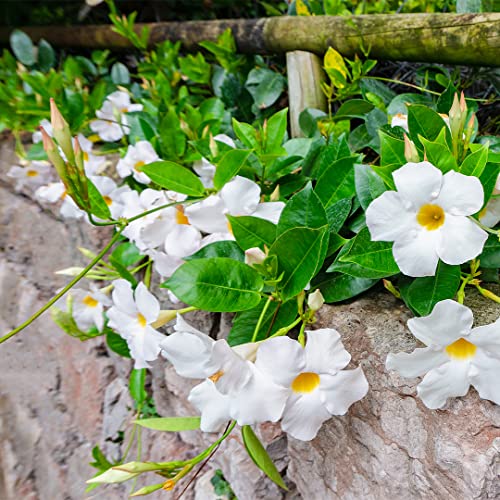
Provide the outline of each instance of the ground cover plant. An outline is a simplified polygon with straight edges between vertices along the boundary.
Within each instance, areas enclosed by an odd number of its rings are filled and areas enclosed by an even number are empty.
[[[9,340],[50,307],[54,321],[68,334],[84,342],[103,335],[111,351],[134,361],[129,382],[137,416],[134,425],[166,432],[190,430],[219,433],[212,445],[189,460],[157,462],[130,460],[126,453],[119,463],[111,463],[96,446],[93,464],[98,471],[88,486],[128,481],[149,473],[153,483],[133,492],[133,497],[175,488],[180,479],[193,475],[238,425],[250,457],[278,486],[286,485],[251,427],[266,421],[281,422],[282,430],[299,440],[311,440],[330,416],[345,414],[352,404],[371,393],[361,367],[346,369],[351,357],[333,328],[314,329],[315,314],[325,303],[343,302],[381,285],[405,303],[415,316],[407,324],[413,335],[426,346],[409,353],[391,353],[386,366],[406,377],[423,376],[416,393],[430,410],[443,407],[448,398],[465,396],[472,384],[481,397],[500,405],[500,392],[495,381],[500,371],[500,322],[473,328],[473,314],[463,303],[468,290],[477,289],[487,300],[500,301],[487,284],[499,282],[500,150],[494,107],[496,96],[493,77],[478,98],[464,73],[437,66],[419,66],[412,82],[377,75],[367,47],[360,47],[359,57],[349,61],[330,48],[322,60],[328,79],[323,85],[328,110],[305,109],[299,118],[303,137],[289,137],[285,71],[278,61],[238,54],[230,30],[214,42],[203,42],[197,54],[182,55],[180,44],[165,42],[152,50],[146,50],[147,33],[133,34],[134,16],[121,18],[110,2],[114,28],[137,47],[129,67],[106,51],[60,59],[46,41],[35,47],[24,33],[15,30],[0,66],[2,127],[13,132],[20,160],[9,172],[20,189],[32,189],[43,206],[57,205],[63,218],[113,231],[108,244],[96,254],[83,248],[89,266],[59,270],[73,279],[40,311],[0,340]],[[184,377],[202,380],[188,395],[198,415],[159,417],[146,387],[147,370],[161,355]],[[188,315],[196,311],[235,313],[228,339],[215,339],[191,326]],[[22,138],[25,131],[35,131],[30,145]],[[160,309],[168,297],[172,308]]]

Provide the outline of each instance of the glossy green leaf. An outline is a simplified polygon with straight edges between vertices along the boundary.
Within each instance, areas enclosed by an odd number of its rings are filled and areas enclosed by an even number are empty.
[[[382,131],[379,132],[380,142],[380,151],[381,157],[380,162],[381,166],[388,165],[397,165],[402,166],[407,163],[404,153],[404,141],[396,138]]]
[[[134,423],[142,427],[158,431],[177,432],[189,430],[196,430],[200,428],[201,417],[163,417],[161,418],[151,418],[135,420]]]
[[[253,97],[255,104],[258,109],[264,109],[275,103],[285,88],[285,78],[279,73],[266,68],[253,68],[250,72],[246,81],[245,86],[248,91]]]
[[[360,99],[350,99],[341,105],[335,114],[333,118],[335,120],[339,120],[355,118],[360,118],[364,119],[366,114],[374,109],[374,105],[366,100]]]
[[[355,167],[355,185],[357,197],[363,209],[366,210],[372,201],[380,196],[386,190],[386,186],[380,176],[374,172],[372,168],[368,165],[357,164]]]
[[[121,356],[127,358],[131,357],[129,348],[125,339],[120,336],[120,335],[109,329],[107,329],[106,334],[106,341],[108,346],[112,351]]]
[[[484,205],[488,202],[491,196],[496,185],[497,178],[500,173],[500,163],[488,163],[483,171],[483,172],[479,178],[484,190]]]
[[[252,151],[246,150],[231,149],[224,154],[217,165],[214,177],[214,185],[215,189],[219,190],[236,175],[245,164]]]
[[[478,149],[467,156],[462,163],[459,168],[459,172],[465,175],[472,176],[480,177],[484,171],[488,158],[488,145],[483,145]]]
[[[242,427],[242,436],[245,447],[250,457],[259,469],[263,471],[272,481],[282,488],[286,490],[288,489],[275,465],[260,441],[253,431],[251,427],[247,425]]]
[[[147,397],[147,393],[145,387],[146,369],[145,368],[141,369],[133,369],[130,375],[129,382],[129,390],[132,397],[136,404],[137,405],[141,405],[145,401]]]
[[[257,132],[250,124],[239,122],[234,117],[232,121],[233,129],[237,138],[248,148],[252,149],[259,153],[261,149],[260,146],[259,141],[257,138]]]
[[[263,249],[265,244],[269,248],[275,240],[276,236],[276,225],[269,221],[260,218],[249,216],[231,216],[227,216],[234,236],[239,246],[244,250],[255,247]]]
[[[425,316],[430,314],[437,302],[447,299],[452,299],[455,295],[460,285],[460,266],[454,266],[448,265],[440,261],[434,276],[415,278],[402,295],[405,301],[415,312],[421,316]]]
[[[182,157],[185,151],[187,139],[181,128],[180,120],[174,108],[170,107],[168,112],[166,113],[161,121],[159,129],[160,141],[161,146],[164,157],[173,159],[177,159]]]
[[[116,246],[110,256],[116,261],[114,262],[119,262],[122,266],[127,267],[137,264],[140,260],[144,259],[144,255],[142,255],[137,247],[133,243],[126,241]]]
[[[30,38],[27,34],[20,30],[16,29],[11,33],[10,38],[10,43],[12,50],[19,61],[23,64],[27,66],[31,66],[35,64],[36,60],[35,53],[35,49],[33,44]]]
[[[95,327],[90,329],[87,331],[82,331],[77,325],[71,313],[60,309],[58,307],[52,306],[50,310],[52,320],[67,334],[82,341],[83,341],[102,335],[102,332],[98,331]]]
[[[479,257],[481,268],[500,268],[500,243],[496,235],[491,234],[486,242],[482,252]]]
[[[111,67],[111,78],[113,82],[118,85],[128,85],[130,82],[130,74],[128,69],[123,63],[117,62]]]
[[[38,65],[41,71],[46,72],[53,68],[56,62],[56,56],[54,51],[51,45],[44,39],[40,39],[38,43]]]
[[[217,241],[204,246],[194,254],[184,258],[186,261],[204,258],[225,257],[243,262],[245,255],[238,244],[234,241],[226,240],[228,241]]]
[[[140,170],[144,172],[149,178],[161,188],[170,190],[190,196],[197,197],[203,196],[205,189],[200,179],[196,175],[186,168],[176,163],[169,161],[158,161],[143,166]]]
[[[351,198],[355,195],[354,174],[354,166],[358,161],[358,155],[342,158],[333,162],[318,178],[315,188],[316,193],[326,209],[331,205],[337,201],[346,198]]]
[[[177,269],[170,279],[161,286],[168,288],[182,301],[189,305],[211,312],[233,312],[251,309],[257,306],[261,298],[261,291],[264,285],[262,278],[254,269],[241,262],[227,258],[218,257],[192,260],[185,263]]]
[[[101,194],[90,179],[87,179],[89,201],[90,205],[90,210],[92,214],[104,220],[111,220],[111,214],[109,208]]]
[[[304,227],[316,229],[326,225],[327,223],[327,218],[325,210],[319,198],[313,190],[310,181],[303,189],[292,197],[287,203],[281,214],[277,227],[277,236],[294,227]]]
[[[266,144],[265,151],[268,153],[280,148],[285,138],[287,129],[287,124],[288,108],[284,108],[273,115],[267,120],[266,135]]]
[[[336,272],[334,273],[324,273],[312,282],[312,289],[319,289],[327,303],[334,303],[349,299],[356,296],[372,287],[379,281],[378,279],[362,278]]]
[[[423,146],[428,161],[445,173],[451,170],[458,170],[457,162],[448,145],[446,139],[446,131],[444,127],[439,134],[435,141],[430,141],[421,136],[419,138]]]
[[[348,198],[344,198],[330,205],[326,210],[327,219],[329,227],[329,231],[332,233],[338,233],[343,226],[349,215],[351,210],[352,205],[352,201]]]
[[[271,247],[269,251],[269,255],[276,255],[278,260],[278,274],[283,273],[283,279],[278,285],[281,292],[281,296],[285,300],[296,295],[305,288],[322,264],[326,255],[328,244],[328,226],[319,229],[301,228],[294,228],[287,231],[280,235]]]
[[[408,107],[408,125],[410,137],[418,148],[423,148],[419,138],[421,136],[430,141],[435,141],[442,129],[446,126],[446,131],[445,132],[448,144],[451,144],[451,135],[447,126],[442,117],[436,112],[424,105],[415,104]]]

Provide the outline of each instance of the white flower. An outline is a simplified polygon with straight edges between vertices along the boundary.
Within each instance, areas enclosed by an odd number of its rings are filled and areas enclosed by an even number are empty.
[[[7,174],[7,176],[16,180],[16,190],[20,190],[25,187],[35,188],[47,183],[52,176],[52,169],[49,163],[44,161],[31,161],[29,164],[23,167],[16,165],[11,167]]]
[[[215,174],[216,167],[203,157],[201,160],[198,160],[193,163],[193,170],[199,175],[204,187],[209,188],[213,188],[213,178]],[[230,137],[225,134],[218,134],[212,138],[216,141],[221,142],[235,149],[235,143]]]
[[[80,133],[77,137],[79,142],[80,147],[83,153],[84,165],[85,171],[87,176],[97,175],[103,171],[108,163],[105,156],[98,156],[93,153],[93,143]]]
[[[39,128],[42,126],[47,133],[51,138],[53,135],[52,126],[49,120],[45,119],[44,119],[39,123]],[[36,144],[42,141],[42,134],[40,130],[36,130],[32,135],[32,142]]]
[[[111,301],[107,296],[97,289],[91,290],[71,289],[72,307],[72,315],[79,329],[83,331],[88,331],[91,327],[96,326],[99,331],[102,331],[104,324],[104,319],[103,315],[104,307],[111,306]]]
[[[298,342],[287,337],[276,337],[263,342],[258,349],[255,366],[264,376],[266,380],[272,380],[286,388],[288,396],[281,424],[283,430],[295,438],[302,440],[310,440],[314,438],[323,423],[334,415],[344,415],[352,404],[365,396],[368,390],[368,383],[360,366],[353,370],[343,370],[352,358],[341,342],[339,333],[333,329],[322,329],[307,332],[307,341],[304,349]]]
[[[161,345],[163,355],[173,364],[176,371],[182,376],[189,378],[207,378],[204,382],[193,388],[188,399],[202,413],[201,429],[206,432],[216,432],[230,419],[235,419],[241,425],[249,425],[266,421],[276,421],[281,417],[286,399],[286,390],[280,387],[271,380],[266,380],[263,374],[259,372],[251,361],[255,356],[258,344],[252,343],[231,348],[225,340],[214,340],[188,325],[179,314],[175,328],[175,333],[166,338]]]
[[[393,241],[393,255],[400,269],[405,274],[413,277],[434,275],[439,259],[448,264],[453,265],[464,263],[480,254],[487,238],[487,233],[481,229],[467,217],[479,211],[483,203],[483,189],[479,179],[452,171],[443,174],[428,161],[417,163],[408,163],[394,172],[393,176],[397,191],[387,191],[371,203],[366,212],[366,222],[373,241]]]
[[[260,203],[261,189],[255,182],[241,176],[237,176],[225,185],[218,194],[210,196],[201,202],[188,206],[185,211],[192,225],[207,233],[220,233],[225,235],[225,239],[233,239],[226,215],[240,216],[244,215],[257,217],[277,223],[285,204],[281,202],[270,202]]]
[[[398,370],[401,376],[411,378],[425,375],[422,381],[417,387],[417,393],[427,407],[433,409],[440,408],[445,405],[447,398],[466,395],[471,384],[478,392],[480,397],[500,405],[500,385],[498,381],[500,373],[500,319],[489,325],[473,328],[473,315],[470,309],[452,300],[445,300],[436,304],[430,315],[418,318],[413,318],[408,321],[408,326],[413,335],[428,347],[415,349],[412,353],[389,354],[386,363],[387,370]]]
[[[77,206],[71,197],[67,195],[66,188],[62,182],[55,182],[38,188],[35,193],[36,198],[41,201],[51,203],[62,201],[60,209],[60,213],[63,218],[72,219],[80,219],[86,216],[86,213]]]
[[[403,113],[398,113],[394,115],[393,114],[391,121],[391,127],[395,127],[398,126],[402,128],[407,132],[409,131],[408,126],[408,115]]]
[[[481,223],[489,227],[495,227],[500,221],[500,198],[493,198],[489,200],[487,205],[479,214],[479,219]],[[497,180],[493,195],[500,195],[500,175]]]
[[[160,352],[160,343],[165,337],[150,325],[157,320],[160,310],[160,306],[157,299],[151,294],[143,283],[139,283],[134,292],[129,281],[121,279],[113,282],[114,288],[112,293],[113,305],[107,312],[110,327],[117,331],[127,342],[132,357],[135,361],[135,369],[150,368],[148,362],[156,360]]]
[[[96,115],[99,119],[91,122],[90,127],[93,132],[97,133],[102,140],[109,142],[113,142],[121,139],[128,130],[128,123],[126,115],[127,112],[141,111],[144,107],[140,104],[131,104],[129,95],[125,92],[119,91],[115,91],[107,97],[100,110],[96,111]]]
[[[125,185],[118,188],[116,184],[111,178],[104,176],[90,176],[90,179],[103,197],[104,200],[110,211],[112,218],[116,220],[121,217],[124,209],[122,195],[131,191],[129,187]]]
[[[144,184],[148,184],[152,181],[147,175],[139,170],[141,166],[160,160],[152,145],[147,141],[139,141],[134,145],[130,145],[124,158],[120,159],[116,167],[119,175],[123,178],[132,174],[135,180]]]
[[[310,294],[309,294],[307,302],[309,308],[313,311],[317,311],[324,305],[325,301],[323,296],[320,290],[316,289],[315,291]]]

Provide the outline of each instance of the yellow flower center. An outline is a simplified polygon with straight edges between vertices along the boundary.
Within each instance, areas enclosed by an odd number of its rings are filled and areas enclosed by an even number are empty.
[[[488,210],[487,206],[486,206],[479,212],[478,217],[480,219],[481,219],[487,214]]]
[[[310,372],[303,372],[298,375],[293,381],[291,385],[292,390],[297,393],[309,393],[315,390],[318,386],[320,382],[320,378],[318,374]]]
[[[103,198],[107,206],[111,206],[113,202],[113,201],[110,197],[106,195],[107,196],[103,196]]]
[[[36,170],[29,169],[26,173],[27,177],[35,177],[39,175],[39,174]]]
[[[445,220],[445,212],[440,206],[432,204],[426,204],[421,207],[417,215],[417,220],[419,224],[427,229],[427,230],[432,231],[437,229],[443,225]]]
[[[82,300],[83,303],[88,307],[94,308],[98,305],[98,301],[89,295],[86,295]]]
[[[227,227],[230,234],[234,236],[234,235],[231,224],[228,220],[227,225]]]
[[[176,207],[176,215],[175,213],[177,225],[178,224],[183,225],[190,225],[190,223],[187,216],[185,215],[184,211],[184,207],[180,205]]]
[[[208,377],[212,382],[216,383],[224,374],[225,373],[221,370],[218,371],[212,375],[213,376]]]
[[[139,324],[142,328],[146,327],[147,323],[146,318],[140,313],[137,314],[137,319],[139,323]]]
[[[88,152],[84,151],[83,154],[83,158],[85,162],[88,162],[89,158],[89,156]]]
[[[126,113],[128,112],[128,108],[126,107],[124,107],[120,109],[121,114],[122,113]]]
[[[134,168],[136,171],[140,171],[140,168],[145,165],[145,162],[141,160],[137,162],[136,162],[134,166]]]
[[[453,343],[447,346],[445,350],[448,355],[452,358],[460,360],[464,360],[472,357],[475,355],[477,348],[475,345],[463,338],[461,338]]]

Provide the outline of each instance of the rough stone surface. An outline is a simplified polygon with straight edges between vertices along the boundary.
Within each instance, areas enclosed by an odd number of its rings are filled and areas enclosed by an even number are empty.
[[[284,493],[262,475],[247,456],[238,431],[233,433],[182,498],[200,500],[215,499],[210,481],[214,469],[220,468],[240,500],[360,499],[500,499],[500,408],[479,398],[473,389],[466,397],[454,400],[442,411],[428,411],[414,394],[418,380],[403,379],[383,368],[387,352],[411,351],[417,345],[405,326],[410,314],[401,302],[384,292],[374,291],[355,302],[323,308],[315,328],[328,325],[339,330],[353,359],[352,366],[362,364],[371,387],[368,396],[353,406],[346,416],[331,418],[312,442],[306,444],[283,435],[278,425],[264,424],[257,431],[290,488]],[[135,417],[126,383],[132,365],[108,351],[100,338],[83,342],[64,335],[45,314],[36,323],[0,347],[0,500],[78,500],[84,498],[115,500],[127,498],[129,490],[125,485],[101,488],[84,495],[85,480],[95,473],[89,465],[92,447],[97,443],[111,460],[121,458]],[[14,160],[11,144],[3,144],[0,156],[0,332],[7,332],[41,306],[66,280],[53,274],[55,270],[83,263],[78,247],[98,248],[109,234],[106,229],[95,229],[83,223],[70,223],[60,220],[55,209],[42,208],[27,191],[17,193],[4,175]],[[172,434],[142,430],[142,458],[153,460],[173,460],[193,457],[217,437],[193,431]],[[167,416],[195,414],[186,397],[194,382],[180,378],[162,359],[155,364],[149,378],[159,414]],[[228,335],[230,316],[196,313],[188,318],[194,325],[218,338]],[[470,304],[476,311],[479,324],[494,321],[499,315],[499,306],[473,295]],[[170,493],[161,491],[151,496],[152,500],[176,498],[183,484]],[[136,458],[138,449],[133,445],[129,457]],[[159,482],[152,475],[147,482]]]

